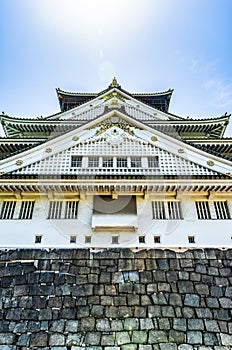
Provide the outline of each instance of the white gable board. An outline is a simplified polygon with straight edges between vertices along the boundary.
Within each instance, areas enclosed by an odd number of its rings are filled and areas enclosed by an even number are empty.
[[[71,156],[83,156],[83,161],[78,171],[88,168],[88,156],[96,156],[100,157],[104,156],[125,156],[129,158],[133,156],[141,157],[141,168],[145,175],[212,175],[216,172],[223,173],[227,173],[232,171],[230,162],[208,154],[192,147],[183,142],[157,131],[131,118],[116,110],[112,111],[64,135],[59,136],[36,147],[0,162],[0,172],[12,172],[16,174],[74,174],[75,170],[71,165]],[[149,172],[148,157],[157,157],[158,161],[158,167],[153,166],[151,174]],[[129,166],[123,166],[123,172]]]

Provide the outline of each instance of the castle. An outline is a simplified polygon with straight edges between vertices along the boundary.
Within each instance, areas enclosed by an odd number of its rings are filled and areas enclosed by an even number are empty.
[[[98,93],[74,93],[56,89],[61,111],[54,115],[32,119],[11,117],[5,114],[1,114],[1,123],[5,134],[0,143],[0,219],[1,231],[6,233],[0,237],[0,247],[83,247],[100,248],[111,247],[146,248],[156,247],[230,247],[232,240],[231,221],[232,213],[232,138],[223,138],[230,116],[226,114],[216,118],[201,119],[183,118],[169,112],[169,105],[173,90],[155,93],[131,93],[123,89],[114,77],[111,84],[104,90]]]

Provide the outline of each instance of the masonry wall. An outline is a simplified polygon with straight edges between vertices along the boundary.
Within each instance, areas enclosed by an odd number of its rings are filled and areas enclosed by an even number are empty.
[[[232,261],[232,249],[222,250],[215,249],[163,250],[144,250],[134,251],[127,249],[113,249],[98,251],[92,251],[88,249],[54,249],[50,250],[34,249],[21,249],[0,251],[0,291],[1,295],[0,350],[32,349],[73,350],[193,350],[224,350],[232,348],[232,275],[231,271]]]

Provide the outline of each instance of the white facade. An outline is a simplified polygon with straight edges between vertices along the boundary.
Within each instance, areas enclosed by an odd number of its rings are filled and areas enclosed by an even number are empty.
[[[0,233],[0,247],[7,247],[75,247],[90,247],[94,248],[111,247],[181,247],[198,246],[227,247],[232,245],[232,161],[227,157],[220,157],[185,141],[191,128],[189,139],[194,136],[194,126],[199,124],[195,121],[184,120],[145,104],[128,95],[117,86],[111,85],[108,90],[91,101],[52,117],[37,122],[38,130],[56,124],[48,138],[29,148],[0,160]],[[217,131],[219,127],[223,128],[224,118],[202,122],[202,129],[196,131],[196,143],[207,138],[204,133],[204,128]],[[34,134],[24,126],[25,122],[16,119],[14,132],[23,127],[25,131],[24,137],[29,137]],[[64,133],[60,132],[60,125],[73,128]],[[183,131],[179,132],[180,124]]]

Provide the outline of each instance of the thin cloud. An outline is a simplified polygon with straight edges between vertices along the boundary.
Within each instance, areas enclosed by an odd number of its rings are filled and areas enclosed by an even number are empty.
[[[193,73],[199,73],[208,72],[215,66],[217,62],[216,61],[204,62],[203,61],[198,59],[192,58],[191,63],[191,69]]]
[[[221,80],[212,79],[210,80],[205,82],[204,86],[207,91],[211,92],[212,95],[214,100],[215,105],[218,107],[224,108],[225,107],[232,106],[232,84],[231,82],[227,83]]]

